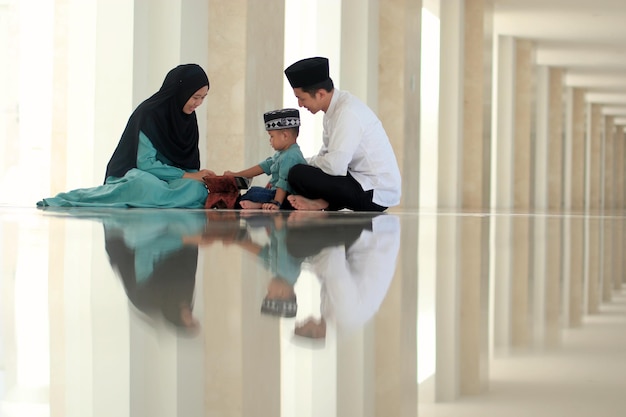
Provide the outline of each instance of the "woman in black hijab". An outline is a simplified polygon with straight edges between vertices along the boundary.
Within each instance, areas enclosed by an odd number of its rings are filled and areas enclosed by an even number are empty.
[[[38,202],[37,206],[149,207],[203,208],[207,195],[207,190],[202,179],[205,175],[215,175],[212,171],[200,168],[198,127],[195,110],[203,101],[209,91],[209,80],[204,70],[196,64],[178,65],[168,73],[159,91],[143,102],[135,109],[107,166],[104,185],[96,187],[73,190]]]

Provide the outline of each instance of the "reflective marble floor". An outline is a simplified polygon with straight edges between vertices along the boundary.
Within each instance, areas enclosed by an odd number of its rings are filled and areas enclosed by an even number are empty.
[[[384,214],[235,211],[108,209],[33,209],[0,207],[0,417],[165,416],[345,417],[444,416],[626,416],[626,293],[624,289],[624,221],[620,216],[441,213],[392,211]]]

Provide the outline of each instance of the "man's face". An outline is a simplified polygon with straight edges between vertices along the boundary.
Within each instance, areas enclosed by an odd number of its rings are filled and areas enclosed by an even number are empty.
[[[321,100],[319,90],[312,96],[308,93],[304,92],[301,88],[293,88],[294,94],[298,100],[299,107],[303,107],[310,111],[313,114],[317,113],[321,108]]]

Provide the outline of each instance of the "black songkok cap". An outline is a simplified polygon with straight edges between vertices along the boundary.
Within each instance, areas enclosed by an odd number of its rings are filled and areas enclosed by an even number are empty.
[[[299,109],[287,108],[285,109],[276,110],[264,113],[263,118],[264,116],[265,127],[267,131],[276,130],[299,127],[300,125],[300,120]]]
[[[284,72],[292,88],[297,88],[308,87],[321,82],[325,81],[329,79],[329,63],[327,58],[321,57],[313,57],[298,61],[286,68]]]
[[[297,304],[296,297],[288,300],[283,300],[271,299],[265,298],[262,303],[261,309],[261,313],[276,316],[290,318],[294,318],[297,314]]]

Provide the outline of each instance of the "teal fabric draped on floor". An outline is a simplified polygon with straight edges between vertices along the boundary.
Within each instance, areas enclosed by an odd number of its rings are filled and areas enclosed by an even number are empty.
[[[83,188],[57,194],[55,197],[45,198],[36,203],[40,207],[50,206],[57,207],[127,207],[150,208],[203,208],[207,197],[208,191],[202,182],[190,179],[181,178],[170,180],[162,180],[147,172],[136,169],[130,169],[123,178],[109,177],[104,185],[88,188]]]

